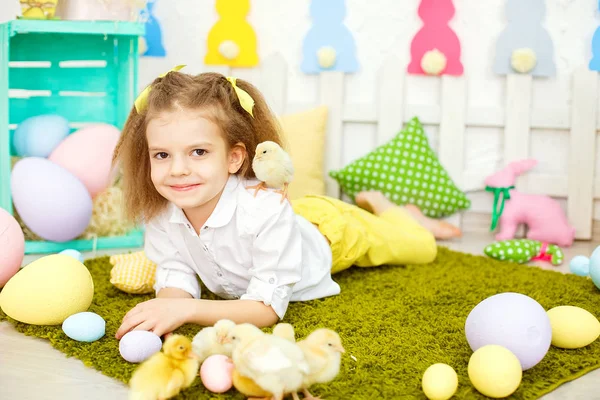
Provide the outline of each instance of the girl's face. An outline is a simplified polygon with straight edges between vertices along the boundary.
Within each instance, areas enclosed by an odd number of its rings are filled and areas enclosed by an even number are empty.
[[[245,154],[243,147],[229,148],[219,127],[199,111],[180,110],[169,112],[163,112],[149,122],[146,130],[151,166],[151,179],[157,191],[165,198],[183,210],[192,211],[208,204],[215,205],[231,173],[237,173],[243,162]]]

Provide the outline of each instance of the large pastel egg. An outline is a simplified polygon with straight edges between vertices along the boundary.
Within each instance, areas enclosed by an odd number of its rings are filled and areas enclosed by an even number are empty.
[[[86,342],[92,342],[102,338],[105,334],[105,328],[106,324],[104,319],[96,313],[90,312],[80,312],[82,313],[77,313],[70,316],[63,322],[62,327],[63,332],[70,338],[77,341]]]
[[[233,385],[232,377],[233,369],[233,364],[230,358],[224,355],[212,355],[203,362],[200,371],[200,376],[203,384],[208,390],[214,393],[223,393],[229,390]]]
[[[11,188],[14,205],[23,221],[31,231],[47,241],[64,242],[74,239],[84,232],[91,219],[93,203],[89,193],[81,181],[65,169],[46,159],[35,157],[28,157],[18,161],[13,168],[11,178]]]
[[[121,132],[114,126],[107,124],[96,124],[78,130],[69,136],[58,145],[50,155],[48,159],[70,172],[84,184],[92,198],[107,188],[110,184],[111,174],[112,157]]]
[[[590,344],[600,336],[600,323],[597,318],[588,311],[582,308],[573,306],[559,306],[551,309],[547,312],[552,328],[552,345],[556,347],[568,349],[574,349],[584,347]]]
[[[91,304],[94,293],[94,284],[90,273],[86,266],[74,258],[64,255],[55,254],[42,257],[34,261],[23,268],[9,280],[0,293],[0,306],[5,314],[18,321],[29,324],[40,325],[60,325],[71,315],[87,310]]]
[[[17,155],[24,157],[48,157],[51,153],[70,132],[68,122],[63,116],[52,114],[45,114],[28,118],[19,124],[15,130],[13,138],[14,145]]]
[[[552,335],[552,330],[546,310],[534,299],[523,294],[507,292],[494,295],[485,299],[475,306],[468,316],[465,325],[465,332],[467,340],[472,350],[475,351],[483,346],[492,344],[503,346],[512,352],[520,361],[524,371],[529,369],[536,365],[544,358],[550,347]]]
[[[0,207],[0,289],[18,272],[24,257],[24,246],[25,244],[23,232],[15,218],[5,210]]]
[[[127,361],[133,363],[139,363],[144,361],[154,354],[161,350],[162,344],[160,337],[153,333],[148,331],[137,330],[135,331],[130,331],[121,338],[119,345],[119,350],[122,357]]]

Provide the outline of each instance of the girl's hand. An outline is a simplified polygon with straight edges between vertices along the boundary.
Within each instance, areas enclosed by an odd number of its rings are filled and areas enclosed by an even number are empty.
[[[115,337],[120,340],[125,334],[132,330],[140,330],[151,331],[159,336],[170,333],[187,322],[190,314],[193,309],[193,299],[171,298],[157,298],[140,303],[126,314],[121,325],[117,331]]]

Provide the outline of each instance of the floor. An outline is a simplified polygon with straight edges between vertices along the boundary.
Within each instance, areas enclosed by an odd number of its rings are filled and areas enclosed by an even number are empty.
[[[127,400],[126,386],[90,368],[86,367],[77,359],[69,359],[41,339],[27,337],[17,332],[8,323],[0,323],[0,399],[38,400],[43,399],[59,399],[63,400],[78,399],[94,400],[98,399]],[[600,368],[576,380],[563,385],[551,393],[543,397],[544,400],[581,399],[600,399]],[[493,238],[486,233],[467,234],[458,241],[440,243],[458,251],[482,254],[482,250]],[[585,242],[577,242],[570,248],[565,250],[565,263],[559,268],[543,263],[538,264],[543,268],[556,269],[569,273],[568,261],[576,255],[589,256],[599,243]],[[35,257],[27,256],[24,264],[29,262]],[[93,254],[84,254],[86,258],[96,256]]]

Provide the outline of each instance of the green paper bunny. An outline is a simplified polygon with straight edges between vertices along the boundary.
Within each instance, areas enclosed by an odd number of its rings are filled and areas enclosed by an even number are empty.
[[[522,264],[530,261],[539,260],[551,262],[555,266],[560,265],[563,261],[564,255],[560,247],[556,245],[529,239],[509,239],[511,240],[498,241],[490,244],[484,249],[484,253],[491,258],[499,260],[511,261]]]

